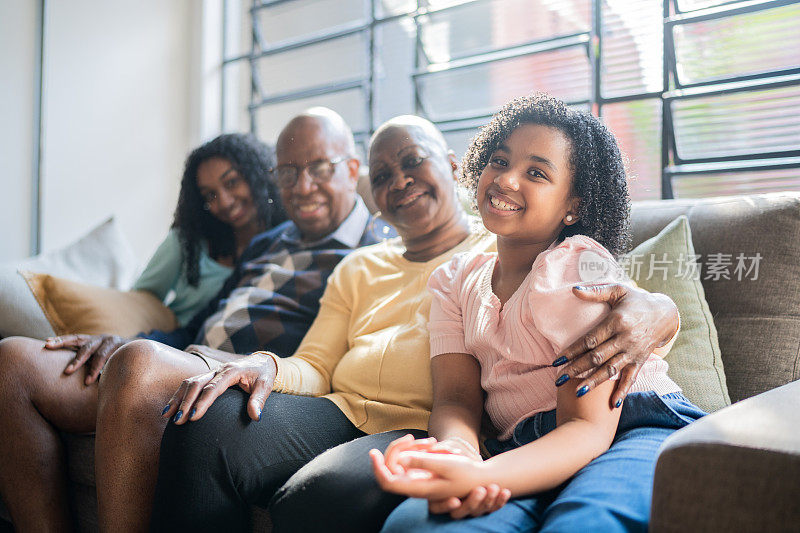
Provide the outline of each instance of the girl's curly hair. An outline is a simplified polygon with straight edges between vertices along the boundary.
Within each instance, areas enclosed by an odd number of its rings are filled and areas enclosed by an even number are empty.
[[[205,203],[197,184],[197,171],[199,166],[208,159],[218,157],[229,161],[249,185],[254,202],[257,207],[262,229],[266,230],[284,221],[286,215],[281,205],[277,188],[269,178],[276,163],[274,148],[258,140],[253,134],[223,134],[197,148],[187,158],[181,184],[181,188],[172,226],[177,230],[182,251],[182,268],[190,285],[197,286],[199,279],[199,259],[201,247],[207,243],[209,255],[213,258],[235,256],[235,242],[233,228],[220,221],[204,208]]]
[[[559,240],[578,234],[586,235],[596,240],[617,257],[630,247],[630,230],[629,226],[630,198],[628,193],[624,160],[614,137],[598,118],[586,112],[569,109],[562,101],[545,94],[538,93],[515,99],[505,105],[473,139],[464,157],[462,182],[472,191],[474,200],[477,192],[477,183],[492,154],[505,139],[519,126],[525,124],[535,124],[552,127],[562,132],[571,143],[570,163],[573,175],[572,194],[581,199],[577,223],[565,227],[560,235]]]

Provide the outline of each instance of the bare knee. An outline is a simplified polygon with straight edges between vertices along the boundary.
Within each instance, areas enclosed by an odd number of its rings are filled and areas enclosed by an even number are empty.
[[[42,350],[44,345],[42,341],[29,338],[15,336],[17,337],[10,337],[0,340],[0,365],[7,367],[16,366],[18,361],[29,359],[32,353],[37,353]]]
[[[36,356],[43,350],[43,343],[37,340],[23,337],[11,337],[0,340],[0,389],[6,390],[12,386],[21,386],[29,377],[38,373],[35,368],[37,360]]]
[[[144,381],[148,381],[152,373],[157,370],[158,362],[159,345],[153,341],[142,339],[138,339],[127,343],[119,348],[112,354],[104,368],[101,378],[101,389],[105,386],[119,387],[134,383],[140,383]]]
[[[154,406],[161,408],[175,391],[184,376],[174,368],[172,350],[159,343],[143,339],[137,339],[122,346],[112,355],[105,367],[99,383],[99,397],[100,415],[125,413],[134,417],[138,411],[149,411]]]

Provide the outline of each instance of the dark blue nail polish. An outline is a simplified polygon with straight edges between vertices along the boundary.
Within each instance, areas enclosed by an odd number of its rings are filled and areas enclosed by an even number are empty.
[[[183,414],[183,410],[179,410],[174,417],[173,421],[176,423],[180,420]]]
[[[170,408],[170,406],[168,403],[163,409],[161,413],[161,417],[162,416],[167,413],[167,412]]]
[[[575,289],[580,291],[584,291],[588,290],[588,288],[584,286],[578,285],[577,286],[576,284]]]
[[[555,382],[555,386],[560,386],[567,382],[569,380],[569,376],[566,374],[562,374],[560,377],[559,376]]]
[[[576,393],[576,397],[580,397],[584,395],[589,391],[589,387],[587,385],[583,385]]]
[[[618,399],[615,405],[615,408],[619,408],[622,404],[622,399]]]
[[[552,367],[557,367],[562,365],[568,362],[568,360],[566,356],[562,356],[558,358],[552,363]]]
[[[262,416],[262,412],[263,411],[259,410],[258,415],[258,421],[260,421]]]
[[[196,408],[194,408],[190,411],[189,415],[189,419],[193,418],[193,417],[196,412]]]

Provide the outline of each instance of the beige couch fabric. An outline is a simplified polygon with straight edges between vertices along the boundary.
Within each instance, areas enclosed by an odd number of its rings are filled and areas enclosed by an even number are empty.
[[[799,531],[800,522],[800,381],[796,381],[755,397],[745,400],[704,418],[671,435],[664,443],[656,468],[651,516],[651,532],[694,531],[700,532],[731,531]]]
[[[685,200],[638,202],[633,206],[632,223],[635,245],[652,236],[681,214],[687,215],[691,227],[695,249],[704,267],[700,278],[717,328],[730,398],[735,402],[800,378],[800,244],[800,193],[793,192],[737,197]],[[738,253],[750,257],[761,254],[757,279],[737,280],[733,272]],[[708,279],[707,261],[710,254],[728,254],[730,258],[729,279]]]

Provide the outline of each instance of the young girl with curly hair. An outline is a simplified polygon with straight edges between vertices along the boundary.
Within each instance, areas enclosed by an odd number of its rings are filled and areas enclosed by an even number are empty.
[[[663,359],[676,337],[650,355],[625,401],[611,405],[612,379],[592,389],[560,372],[556,354],[598,323],[610,310],[606,304],[583,301],[572,292],[575,285],[589,281],[630,283],[614,259],[629,246],[629,203],[623,160],[613,135],[593,115],[568,109],[562,102],[545,95],[532,95],[509,102],[474,139],[464,159],[464,176],[486,228],[497,235],[497,253],[461,253],[432,273],[428,286],[433,295],[429,327],[434,398],[428,439],[399,438],[387,449],[385,457],[377,450],[370,451],[377,480],[385,490],[411,496],[388,518],[383,531],[580,531],[646,531],[652,480],[658,446],[670,433],[703,415],[670,379]],[[461,498],[483,498],[485,515],[457,521]],[[484,410],[499,435],[484,442],[487,461],[478,453],[481,417]]]

